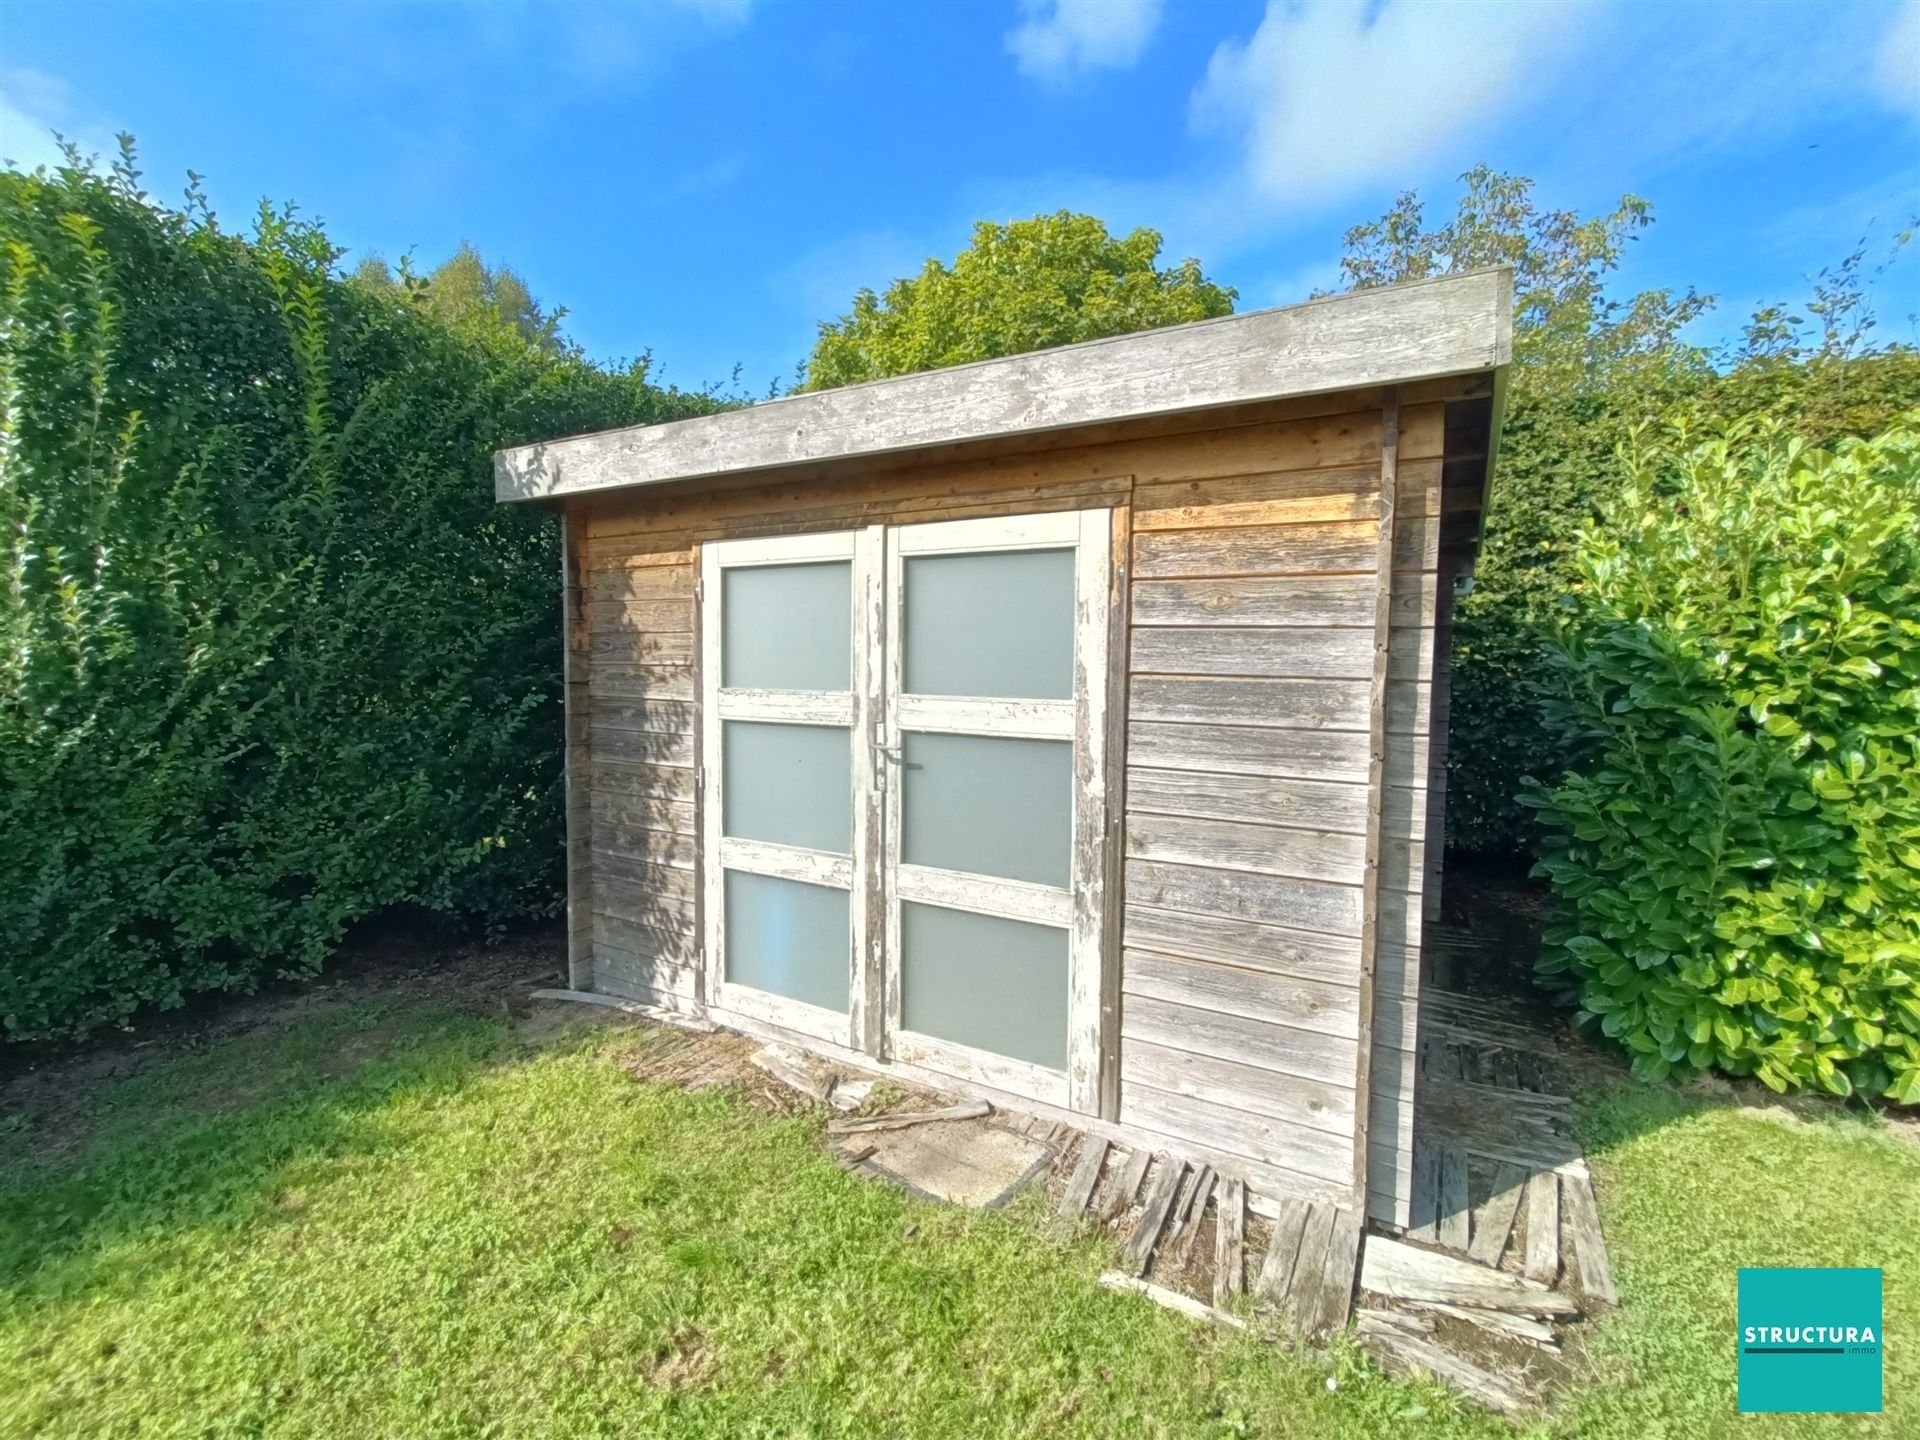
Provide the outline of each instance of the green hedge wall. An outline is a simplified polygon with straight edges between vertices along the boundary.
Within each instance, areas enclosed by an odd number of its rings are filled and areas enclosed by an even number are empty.
[[[201,991],[246,988],[262,975],[312,973],[355,920],[403,903],[492,923],[553,910],[559,892],[557,527],[550,518],[493,503],[489,453],[505,443],[700,412],[711,402],[648,385],[643,365],[612,373],[486,317],[456,326],[432,320],[403,293],[376,294],[337,277],[338,254],[318,227],[264,208],[251,239],[224,233],[193,194],[179,211],[155,203],[125,159],[110,172],[0,173],[0,869],[0,1026],[10,1038],[74,1034]]]
[[[1622,480],[1578,540],[1575,584],[1556,642],[1548,647],[1547,721],[1569,750],[1575,768],[1527,797],[1543,821],[1540,865],[1564,911],[1539,965],[1578,1005],[1577,1021],[1626,1046],[1643,1078],[1711,1067],[1755,1076],[1776,1090],[1807,1087],[1920,1103],[1920,409],[1874,440],[1808,450],[1775,421],[1639,435],[1622,458]]]

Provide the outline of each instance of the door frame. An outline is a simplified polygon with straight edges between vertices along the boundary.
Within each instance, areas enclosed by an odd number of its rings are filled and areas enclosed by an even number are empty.
[[[1003,517],[883,524],[789,536],[703,541],[699,547],[701,927],[707,1004],[884,1061],[897,1061],[1088,1115],[1102,1114],[1103,1052],[1118,1046],[1117,1015],[1102,1016],[1108,977],[1107,882],[1114,865],[1107,720],[1112,653],[1113,507]],[[904,560],[917,555],[1063,548],[1075,550],[1073,696],[1044,700],[915,696],[903,692]],[[1068,889],[900,864],[902,790],[884,752],[899,749],[902,729],[1073,742],[1073,808]],[[1064,1073],[902,1029],[899,910],[904,899],[1058,926],[1068,931],[1068,1066]],[[725,569],[835,560],[851,562],[851,693],[725,688],[721,672]],[[722,734],[726,720],[847,725],[852,747],[852,853],[848,858],[723,836]],[[850,896],[849,1011],[843,1014],[726,981],[723,877],[728,868],[847,889]]]
[[[890,528],[886,544],[884,690],[879,706],[884,748],[900,755],[903,730],[1070,741],[1073,747],[1073,805],[1069,883],[1065,889],[910,865],[901,858],[903,785],[888,775],[883,843],[886,1030],[893,1058],[1086,1114],[1100,1113],[1102,984],[1105,950],[1102,917],[1107,848],[1106,718],[1112,511],[1102,509],[932,522]],[[904,689],[905,562],[915,556],[1071,548],[1075,555],[1073,692],[1070,698],[1047,700],[912,695]],[[910,900],[1004,918],[1058,926],[1068,932],[1067,1070],[1062,1072],[906,1029],[902,1017],[901,906]]]
[[[813,534],[704,542],[700,548],[700,796],[702,930],[707,1003],[837,1045],[867,1049],[866,1038],[877,1027],[878,945],[874,855],[881,813],[874,709],[882,553],[882,526]],[[851,564],[849,692],[724,687],[722,664],[724,573],[727,569],[840,561]],[[844,726],[849,730],[851,784],[851,854],[844,856],[724,835],[723,726],[729,720]],[[725,872],[730,869],[847,890],[850,894],[849,1008],[846,1014],[727,981],[725,962]]]

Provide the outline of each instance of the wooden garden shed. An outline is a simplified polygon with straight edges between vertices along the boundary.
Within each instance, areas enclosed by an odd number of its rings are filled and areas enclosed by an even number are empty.
[[[772,401],[711,416],[524,446],[497,455],[498,499],[556,507],[563,518],[569,958],[572,987],[626,997],[1212,1165],[1260,1198],[1305,1197],[1407,1224],[1422,921],[1438,898],[1450,607],[1472,565],[1511,330],[1511,275],[1495,269]]]

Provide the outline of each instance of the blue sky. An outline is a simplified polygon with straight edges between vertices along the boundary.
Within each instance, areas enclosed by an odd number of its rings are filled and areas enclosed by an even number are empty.
[[[1654,201],[1659,224],[1632,251],[1626,284],[1703,288],[1723,297],[1701,338],[1732,332],[1757,302],[1805,297],[1808,276],[1870,233],[1877,254],[1920,210],[1920,0],[1825,5],[1304,0],[1300,3],[1016,0],[900,5],[733,0],[649,4],[10,4],[0,22],[0,153],[31,164],[51,155],[50,126],[101,150],[121,128],[137,135],[151,190],[172,197],[194,168],[227,221],[242,222],[262,196],[296,200],[350,250],[433,263],[464,239],[516,267],[597,358],[652,352],[667,378],[689,386],[726,380],[737,363],[750,393],[790,376],[820,321],[846,310],[852,294],[963,247],[972,221],[1068,207],[1165,232],[1170,259],[1193,254],[1249,308],[1291,302],[1334,282],[1342,232],[1411,186],[1450,211],[1461,171],[1480,161],[1536,178],[1543,202],[1597,210],[1630,190]],[[1920,256],[1912,255],[1878,286],[1883,336],[1920,340]]]

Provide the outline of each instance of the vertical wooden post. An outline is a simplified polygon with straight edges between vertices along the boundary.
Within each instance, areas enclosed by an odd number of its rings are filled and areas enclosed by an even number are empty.
[[[567,984],[571,990],[590,990],[593,984],[591,870],[591,761],[587,749],[587,671],[591,641],[583,595],[585,527],[563,509],[560,518],[560,576],[563,646],[563,803],[566,864]]]
[[[886,963],[889,907],[882,842],[887,813],[887,780],[881,747],[886,743],[883,720],[886,654],[886,526],[874,523],[857,531],[852,571],[855,611],[852,673],[854,758],[853,883],[855,970],[850,995],[851,1044],[874,1059],[886,1058],[887,990]]]
[[[1106,780],[1105,873],[1101,954],[1100,1049],[1098,1080],[1098,1115],[1112,1122],[1119,1119],[1124,919],[1126,722],[1128,698],[1132,505],[1123,502],[1110,512],[1110,537],[1106,727]]]
[[[1356,1222],[1364,1224],[1368,1202],[1374,987],[1380,918],[1387,734],[1387,705],[1394,561],[1400,407],[1397,391],[1390,391],[1382,410],[1381,473],[1374,606],[1374,644],[1369,703],[1369,760],[1358,1008],[1359,1035],[1355,1085],[1354,1200]]]

